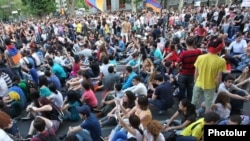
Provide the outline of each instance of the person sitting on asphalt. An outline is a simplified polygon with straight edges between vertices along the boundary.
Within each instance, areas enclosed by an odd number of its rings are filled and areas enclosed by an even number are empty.
[[[156,87],[152,97],[148,102],[154,106],[156,106],[159,110],[158,114],[163,114],[168,108],[172,107],[173,103],[174,103],[172,87],[169,81],[164,81],[164,79],[162,75],[158,74],[156,74],[154,78],[155,81],[158,86]]]
[[[74,126],[76,127],[69,126],[67,134],[68,136],[74,134],[76,134],[79,140],[82,141],[83,139],[87,141],[91,141],[89,140],[96,141],[100,141],[101,133],[101,128],[99,123],[98,120],[93,113],[91,113],[90,107],[87,105],[82,105],[81,107],[77,107],[77,111],[78,111],[80,116],[83,121],[80,125]]]

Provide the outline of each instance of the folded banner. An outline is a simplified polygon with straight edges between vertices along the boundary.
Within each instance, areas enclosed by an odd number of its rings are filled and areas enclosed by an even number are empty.
[[[104,1],[105,0],[85,0],[86,4],[91,7],[94,7],[101,11],[103,11]]]
[[[159,3],[155,0],[146,0],[146,7],[152,8],[155,12],[160,12],[162,7],[160,4],[161,3]]]

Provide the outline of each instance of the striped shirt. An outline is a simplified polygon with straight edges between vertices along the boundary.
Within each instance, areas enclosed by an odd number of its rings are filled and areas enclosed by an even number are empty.
[[[202,54],[201,50],[197,49],[193,49],[195,50],[187,50],[180,53],[182,54],[180,54],[177,62],[179,63],[181,67],[180,68],[180,74],[185,75],[194,75],[195,69],[194,64],[198,56]]]

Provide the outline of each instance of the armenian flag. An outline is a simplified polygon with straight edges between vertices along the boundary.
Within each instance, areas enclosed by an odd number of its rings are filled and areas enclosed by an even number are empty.
[[[160,4],[161,3],[159,3],[155,0],[146,0],[146,7],[152,8],[155,12],[160,12],[162,7]]]
[[[103,11],[104,1],[105,0],[85,0],[85,2],[88,6],[97,8],[98,10]]]

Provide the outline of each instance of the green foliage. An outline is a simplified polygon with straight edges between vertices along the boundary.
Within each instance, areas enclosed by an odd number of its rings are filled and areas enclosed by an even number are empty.
[[[46,15],[52,13],[56,11],[56,5],[54,0],[22,0],[22,4],[26,6],[29,11],[30,14],[35,14],[33,15],[41,16]]]
[[[84,1],[85,0],[76,0],[76,3],[75,8],[82,8],[89,9],[89,8]]]

